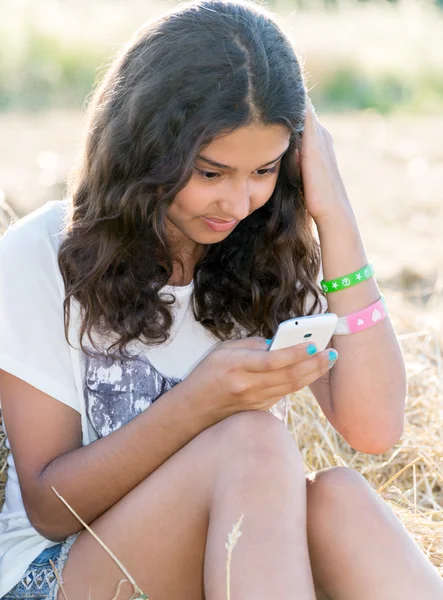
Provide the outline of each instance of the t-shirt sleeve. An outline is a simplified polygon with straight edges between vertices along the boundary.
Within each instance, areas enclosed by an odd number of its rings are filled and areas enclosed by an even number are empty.
[[[63,298],[59,280],[61,276],[57,263],[56,252],[48,232],[38,230],[33,226],[23,225],[19,222],[9,228],[5,235],[0,240],[0,369],[10,373],[52,397],[80,412],[78,396],[76,390],[70,347],[65,337],[63,317]]]

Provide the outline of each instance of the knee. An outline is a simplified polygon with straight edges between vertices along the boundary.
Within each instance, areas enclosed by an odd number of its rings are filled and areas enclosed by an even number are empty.
[[[341,508],[353,506],[357,503],[361,503],[363,499],[371,499],[372,495],[376,493],[364,477],[359,473],[353,469],[345,467],[333,467],[310,474],[306,479],[308,504],[317,505],[322,504],[324,508],[333,510],[337,505]]]
[[[304,477],[303,461],[298,447],[294,438],[282,422],[272,415],[263,411],[244,411],[230,416],[213,426],[213,433],[217,439],[221,457],[233,462],[244,461],[253,462],[261,466],[271,464],[277,469],[295,466],[300,475]]]

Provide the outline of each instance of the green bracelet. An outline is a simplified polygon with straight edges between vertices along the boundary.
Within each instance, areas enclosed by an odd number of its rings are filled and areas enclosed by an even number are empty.
[[[330,293],[349,288],[366,280],[373,276],[375,272],[374,268],[372,264],[369,264],[361,269],[338,279],[328,281],[322,280],[321,283],[322,288],[325,293]]]

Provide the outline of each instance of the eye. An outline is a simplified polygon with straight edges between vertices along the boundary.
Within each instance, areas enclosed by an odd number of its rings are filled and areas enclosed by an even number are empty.
[[[274,167],[266,169],[260,169],[255,172],[258,174],[262,177],[273,174],[277,172],[277,166],[274,166]]]
[[[221,176],[220,173],[203,170],[196,167],[195,166],[195,170],[199,177],[207,181],[213,180]],[[265,177],[276,173],[278,169],[278,165],[271,168],[262,169],[258,169],[255,173],[257,173],[259,177]]]
[[[216,178],[220,175],[219,174],[215,172],[205,171],[197,168],[195,169],[199,177],[206,180],[211,180]]]

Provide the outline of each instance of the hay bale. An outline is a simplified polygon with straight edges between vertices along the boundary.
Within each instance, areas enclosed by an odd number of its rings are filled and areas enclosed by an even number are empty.
[[[408,396],[406,404],[404,433],[399,443],[384,455],[370,455],[354,451],[334,429],[326,419],[311,393],[305,390],[293,396],[290,408],[290,425],[301,450],[307,471],[312,472],[325,468],[340,465],[353,468],[360,472],[391,507],[430,560],[443,577],[443,463],[443,413],[442,409],[443,365],[439,334],[441,329],[423,328],[420,313],[408,304],[400,293],[387,299],[391,314],[406,360],[408,380]]]

